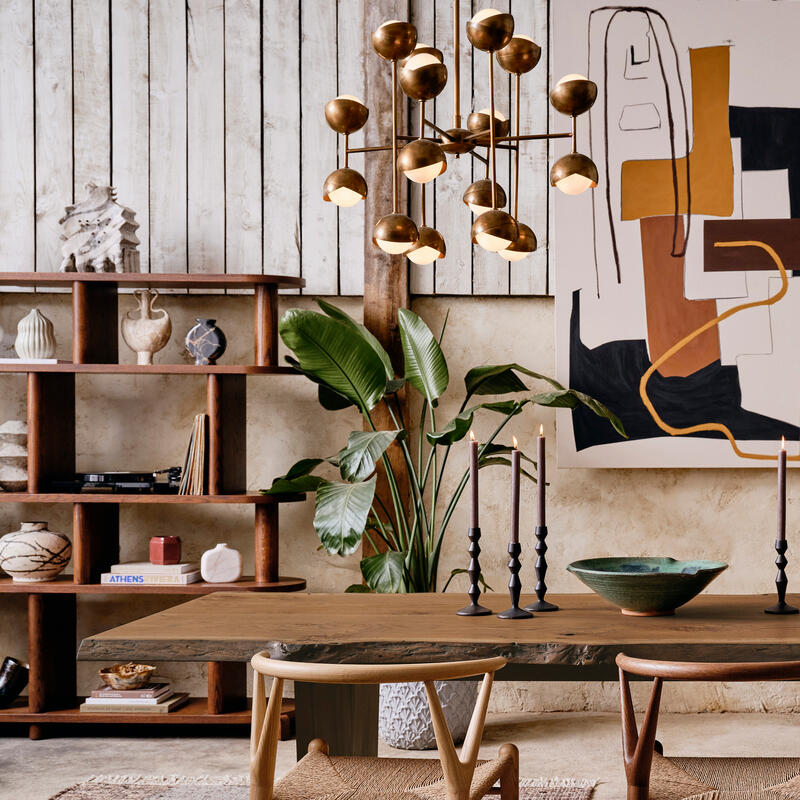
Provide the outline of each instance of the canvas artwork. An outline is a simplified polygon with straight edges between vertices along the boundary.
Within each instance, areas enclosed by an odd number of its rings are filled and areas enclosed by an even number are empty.
[[[599,467],[762,467],[774,465],[782,436],[786,436],[790,465],[800,462],[800,122],[800,49],[796,45],[800,3],[786,0],[669,0],[607,6],[588,0],[552,3],[553,76],[580,70],[599,85],[598,97],[577,147],[596,161],[599,187],[575,199],[554,192],[554,228],[551,246],[555,264],[558,374],[563,382],[602,400],[620,415],[630,438],[624,441],[590,411],[558,411],[559,466]]]

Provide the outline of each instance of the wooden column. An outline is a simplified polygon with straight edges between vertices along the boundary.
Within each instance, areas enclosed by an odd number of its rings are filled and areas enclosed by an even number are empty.
[[[45,373],[29,372],[27,376],[28,470],[28,492],[35,493],[47,490],[49,482],[55,479],[72,478],[75,470],[75,374]]]
[[[365,176],[369,189],[365,202],[364,258],[364,324],[388,352],[397,374],[402,375],[404,371],[397,316],[398,309],[410,306],[408,259],[404,256],[389,256],[372,243],[372,230],[378,219],[392,210],[392,165],[391,151],[368,154],[364,157]],[[392,87],[390,65],[380,59],[370,46],[366,55],[365,76],[365,102],[371,112],[365,130],[365,139],[376,144],[390,144],[392,133]],[[397,16],[396,3],[391,0],[376,0],[365,5],[363,34],[367,37],[384,22]],[[393,444],[386,453],[397,475],[402,497],[408,498],[409,489],[399,445]],[[393,506],[384,469],[379,466],[376,492],[389,509]],[[393,429],[394,425],[386,409],[380,404],[371,414],[377,429]],[[406,109],[405,97],[398,87],[399,119],[399,132],[405,131]],[[400,175],[400,212],[407,208],[406,179]],[[362,548],[364,555],[369,555],[372,549],[367,540],[362,538]],[[407,412],[405,396],[402,392],[403,413]]]
[[[70,707],[75,704],[76,686],[76,594],[65,594],[31,593],[28,597],[28,657],[30,672],[28,688],[29,709],[32,713]]]
[[[241,710],[246,706],[246,672],[247,664],[243,662],[208,662],[207,666],[208,680],[208,714],[219,714]]]
[[[100,583],[101,573],[110,571],[111,565],[119,561],[119,504],[75,503],[73,509],[73,579],[76,584],[85,584]]]
[[[208,440],[208,474],[207,493],[213,495],[244,492],[246,485],[246,383],[244,375],[209,374],[207,385]]]
[[[279,574],[279,504],[255,504],[255,550],[254,554],[255,568],[255,581],[260,582],[274,582],[278,580]]]
[[[85,281],[74,281],[72,288],[73,314],[73,362],[77,364],[82,363],[118,363],[118,288],[116,283],[89,283]]]
[[[278,364],[278,293],[276,285],[256,284],[254,291],[254,338],[255,364],[259,366],[273,366]]]

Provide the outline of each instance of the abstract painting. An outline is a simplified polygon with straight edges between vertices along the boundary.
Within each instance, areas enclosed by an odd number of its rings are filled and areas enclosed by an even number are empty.
[[[616,467],[764,467],[774,465],[781,438],[786,437],[790,464],[800,465],[800,92],[799,3],[784,0],[652,0],[646,5],[602,5],[595,0],[571,0],[551,4],[552,76],[580,71],[598,84],[598,97],[576,147],[595,161],[600,179],[597,188],[576,198],[555,193],[551,250],[555,265],[557,368],[562,382],[602,400],[620,416],[630,438],[623,439],[589,411],[563,409],[558,412],[559,466]]]

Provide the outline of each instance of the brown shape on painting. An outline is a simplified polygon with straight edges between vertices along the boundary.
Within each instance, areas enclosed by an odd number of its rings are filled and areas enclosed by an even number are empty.
[[[621,214],[623,220],[675,213],[675,180],[677,180],[678,212],[727,216],[733,214],[733,169],[729,122],[729,84],[730,62],[729,46],[690,49],[692,90],[693,144],[689,156],[691,203],[688,203],[686,157],[677,158],[674,175],[672,159],[632,160],[623,162],[621,172]],[[684,136],[676,131],[676,146],[680,146]],[[676,93],[673,108],[677,105],[678,94]]]
[[[647,338],[650,360],[654,362],[675,344],[717,315],[715,300],[687,300],[684,291],[684,257],[672,257],[674,219],[669,216],[643,218],[640,223],[647,323]],[[665,377],[685,377],[720,359],[718,328],[713,327],[685,346],[659,367],[658,372]],[[679,219],[677,245],[682,251],[684,242],[683,221]]]
[[[787,270],[800,268],[800,218],[779,218],[775,219],[729,219],[704,221],[704,258],[703,267],[705,272],[736,271],[777,271],[776,263],[768,253],[761,248],[747,247],[715,247],[715,242],[756,241],[769,243],[778,254]]]

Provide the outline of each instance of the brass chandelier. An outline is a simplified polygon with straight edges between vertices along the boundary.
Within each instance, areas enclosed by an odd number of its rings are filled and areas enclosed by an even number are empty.
[[[570,133],[520,134],[520,76],[532,70],[539,61],[541,49],[529,36],[514,34],[514,16],[489,8],[475,14],[466,25],[467,38],[473,47],[488,54],[490,96],[488,108],[469,114],[464,129],[460,109],[460,39],[459,0],[454,0],[454,102],[453,127],[445,131],[424,117],[425,102],[434,99],[446,85],[448,74],[440,49],[417,42],[417,30],[411,23],[391,19],[371,34],[372,47],[380,57],[392,65],[392,144],[353,148],[349,147],[349,136],[364,127],[370,111],[358,97],[342,94],[325,104],[325,117],[332,130],[344,136],[344,166],[331,173],[325,181],[323,199],[341,207],[353,206],[366,197],[368,189],[364,176],[349,166],[349,156],[354,153],[370,153],[392,150],[392,212],[380,218],[373,228],[373,243],[389,255],[405,254],[415,264],[429,264],[446,254],[444,236],[426,224],[425,186],[447,170],[447,156],[468,154],[485,164],[486,177],[469,185],[462,198],[476,216],[471,229],[472,242],[508,261],[521,260],[537,248],[536,237],[531,227],[518,221],[519,189],[519,146],[524,141],[571,137],[571,152],[555,161],[550,172],[550,184],[573,196],[597,185],[598,175],[594,162],[576,150],[576,118],[590,109],[597,96],[597,85],[582,75],[570,74],[560,79],[548,95],[554,108],[572,119]],[[510,122],[494,106],[494,60],[515,78],[514,134],[510,136]],[[508,200],[505,192],[496,180],[496,151],[498,146],[514,151],[513,215],[502,210]],[[406,96],[419,102],[419,136],[411,136],[398,133],[397,80]],[[410,181],[420,185],[420,225],[399,210],[398,170]],[[436,135],[425,136],[426,129]]]

